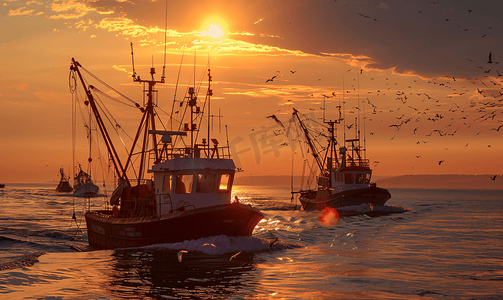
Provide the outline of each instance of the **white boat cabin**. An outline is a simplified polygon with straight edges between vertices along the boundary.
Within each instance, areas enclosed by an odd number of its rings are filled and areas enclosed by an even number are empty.
[[[331,174],[331,185],[329,185],[329,177],[321,176],[318,177],[318,189],[325,189],[328,187],[332,190],[332,194],[351,189],[356,189],[369,187],[371,181],[371,175],[372,171],[368,168],[354,167],[344,167],[342,168],[333,168]]]
[[[157,164],[152,167],[154,174],[156,201],[156,207],[157,215],[159,216],[175,212],[187,210],[231,203],[231,197],[232,185],[236,168],[232,159],[220,158],[205,158],[177,157]]]

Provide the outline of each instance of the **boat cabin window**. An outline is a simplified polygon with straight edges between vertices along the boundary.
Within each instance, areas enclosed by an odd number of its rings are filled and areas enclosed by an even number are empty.
[[[171,175],[164,175],[162,189],[163,192],[170,192],[171,190]]]
[[[197,175],[197,179],[196,192],[199,193],[213,193],[215,189],[216,183],[216,174],[199,174]]]
[[[356,173],[356,184],[364,184],[365,182],[364,183],[365,176],[363,175],[366,175],[362,173],[358,173],[357,175]]]
[[[181,175],[177,175],[176,192],[178,194],[180,194],[191,193],[192,189],[193,181],[193,175],[191,174],[179,174]]]
[[[219,179],[218,188],[218,192],[223,193],[225,193],[230,192],[231,186],[231,181],[232,177],[231,174],[220,174]]]
[[[366,184],[370,183],[371,178],[371,174],[369,173],[364,174],[366,175],[365,183],[368,183]]]
[[[353,184],[354,182],[354,174],[344,174],[344,179],[345,184]]]

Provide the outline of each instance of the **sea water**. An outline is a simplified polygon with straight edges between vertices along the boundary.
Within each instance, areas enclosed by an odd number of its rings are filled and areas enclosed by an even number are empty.
[[[409,209],[402,213],[373,217],[364,214],[323,222],[319,219],[323,213],[294,210],[289,188],[237,186],[234,192],[241,202],[251,204],[262,211],[266,218],[258,224],[252,237],[236,238],[221,236],[173,244],[163,244],[131,249],[93,250],[88,245],[83,213],[88,208],[103,208],[106,200],[97,198],[86,200],[55,192],[52,186],[9,185],[0,191],[0,299],[179,299],[183,298],[200,299],[503,299],[503,190],[452,190],[390,189],[392,197],[387,204]]]

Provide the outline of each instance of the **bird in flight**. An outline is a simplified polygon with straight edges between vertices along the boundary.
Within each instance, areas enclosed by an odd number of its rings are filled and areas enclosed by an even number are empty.
[[[444,161],[445,160],[442,160],[438,161],[438,164],[441,165]]]
[[[180,262],[182,262],[182,256],[184,253],[188,253],[188,251],[184,250],[179,251],[177,254],[179,263]]]
[[[273,114],[265,118],[271,118],[282,127],[284,128],[284,126],[282,122]]]
[[[267,79],[265,83],[272,81],[271,82],[278,76],[276,76],[271,77],[273,78]]]
[[[503,125],[500,125],[497,129],[495,128],[490,129],[493,130],[500,131],[500,130],[503,126]]]
[[[229,261],[233,261],[231,260],[234,259],[242,252],[240,251],[230,257]]]
[[[493,180],[494,181],[496,179],[497,175],[492,176],[490,177],[492,181]]]
[[[486,63],[492,63],[492,52],[489,53],[488,62]]]

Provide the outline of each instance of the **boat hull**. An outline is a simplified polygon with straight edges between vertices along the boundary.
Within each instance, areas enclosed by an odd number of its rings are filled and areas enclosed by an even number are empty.
[[[102,249],[108,249],[136,247],[165,243],[173,243],[213,236],[223,235],[232,236],[251,236],[254,229],[263,216],[259,211],[249,205],[235,203],[213,206],[179,212],[158,217],[120,218],[112,217],[112,211],[90,211],[85,214],[86,218],[89,244],[94,247]]]
[[[97,185],[90,183],[86,183],[81,185],[76,185],[74,189],[74,196],[81,197],[94,197],[99,196],[100,189]]]
[[[301,203],[304,210],[309,211],[317,210],[322,212],[326,207],[337,208],[351,206],[369,203],[373,205],[378,205],[382,206],[392,197],[388,190],[376,187],[367,187],[369,188],[353,189],[344,191],[331,195],[326,198],[320,198],[316,199],[316,195],[317,191],[310,191],[302,194],[299,200]]]
[[[73,191],[73,187],[71,187],[68,181],[61,181],[58,185],[56,189],[57,192],[61,192],[68,193]]]

